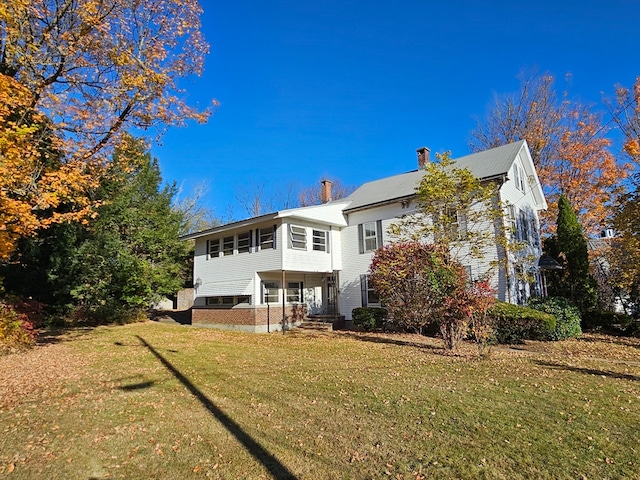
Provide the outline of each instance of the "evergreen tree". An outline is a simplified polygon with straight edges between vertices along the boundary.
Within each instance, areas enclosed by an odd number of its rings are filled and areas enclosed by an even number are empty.
[[[172,295],[182,287],[189,267],[188,245],[178,239],[183,219],[182,214],[172,208],[175,186],[163,186],[157,161],[146,152],[144,143],[127,136],[117,149],[107,171],[94,195],[95,199],[100,205],[96,210],[96,216],[86,224],[70,223],[56,225],[42,233],[38,238],[25,241],[21,247],[21,263],[5,270],[5,276],[15,293],[36,298],[47,303],[60,313],[67,313],[74,307],[93,321],[122,321],[137,316],[159,297]]]
[[[547,273],[548,288],[548,295],[564,297],[572,303],[583,313],[593,309],[597,300],[597,285],[595,280],[589,272],[589,263],[586,239],[582,227],[579,222],[576,214],[566,196],[562,194],[559,199],[556,235],[545,240],[545,251],[559,262],[564,269]]]

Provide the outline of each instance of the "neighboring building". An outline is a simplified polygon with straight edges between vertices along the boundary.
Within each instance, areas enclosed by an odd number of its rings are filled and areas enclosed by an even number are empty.
[[[306,315],[322,314],[343,316],[350,320],[353,308],[379,304],[376,295],[367,285],[367,274],[374,250],[391,240],[387,232],[390,224],[415,210],[415,188],[425,172],[421,170],[428,161],[429,149],[418,149],[419,170],[366,183],[344,199],[331,202],[331,183],[323,181],[323,204],[280,211],[184,236],[195,240],[193,324],[260,332],[279,330],[284,325],[298,325]],[[499,198],[506,206],[504,221],[516,238],[529,246],[516,256],[496,243],[482,260],[470,262],[466,266],[473,279],[488,271],[490,263],[507,256],[509,268],[500,268],[493,279],[498,299],[521,304],[531,295],[541,293],[542,283],[538,274],[537,261],[541,254],[538,211],[546,208],[546,202],[526,142],[518,142],[456,159],[456,168],[468,168],[481,181],[495,181],[500,185]]]

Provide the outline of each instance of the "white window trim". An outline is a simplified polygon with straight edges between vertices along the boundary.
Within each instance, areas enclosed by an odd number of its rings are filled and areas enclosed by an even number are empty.
[[[289,244],[290,248],[298,250],[307,250],[307,230],[305,227],[289,224]]]
[[[323,230],[313,229],[312,232],[312,248],[314,251],[327,252],[328,250],[329,236],[328,231]],[[316,240],[322,239],[321,243]]]

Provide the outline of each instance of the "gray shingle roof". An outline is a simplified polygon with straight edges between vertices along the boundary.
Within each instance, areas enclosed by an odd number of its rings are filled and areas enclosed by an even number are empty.
[[[412,196],[415,194],[415,188],[425,173],[422,169],[405,173],[365,183],[344,200],[352,201],[345,210],[352,210],[367,206]],[[483,179],[501,176],[507,173],[524,144],[524,140],[516,142],[455,159],[455,168],[468,168],[476,178]]]

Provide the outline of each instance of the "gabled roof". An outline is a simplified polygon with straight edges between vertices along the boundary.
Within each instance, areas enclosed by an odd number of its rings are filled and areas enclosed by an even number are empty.
[[[415,170],[410,172],[365,183],[344,200],[352,201],[345,211],[356,210],[368,206],[413,197],[415,193],[415,189],[424,175],[424,170]],[[501,177],[506,175],[519,153],[526,144],[524,140],[454,159],[456,168],[468,168],[475,177],[484,180]]]
[[[344,213],[372,206],[414,197],[416,187],[424,175],[424,170],[415,170],[410,172],[365,183],[346,198],[319,205],[283,210],[194,233],[183,236],[183,240],[192,239],[277,219],[291,218],[341,227],[347,225]],[[468,168],[475,177],[484,180],[505,178],[514,162],[522,151],[526,154],[520,156],[527,176],[533,180],[530,184],[539,207],[546,208],[544,197],[526,142],[523,140],[455,159],[456,168]]]

